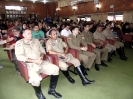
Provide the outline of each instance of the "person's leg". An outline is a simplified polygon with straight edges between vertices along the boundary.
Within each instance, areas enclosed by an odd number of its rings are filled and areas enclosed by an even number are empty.
[[[100,71],[99,64],[101,64],[101,53],[98,49],[94,49],[94,54],[95,52],[96,56],[95,69],[98,71]]]
[[[29,82],[33,88],[35,92],[35,96],[36,95],[38,99],[46,99],[42,92],[41,88],[41,84],[40,83],[42,79],[40,75],[39,71],[35,71],[35,70],[30,69],[28,70],[29,78]]]
[[[59,59],[59,66],[61,70],[64,75],[68,80],[69,82],[73,84],[74,82],[75,84],[75,80],[70,76],[68,69],[68,66],[63,60]]]
[[[17,74],[20,75],[20,72],[18,67],[18,63],[15,53],[15,51],[12,51],[13,63],[14,63]]]
[[[41,64],[41,68],[40,73],[47,74],[47,75],[51,75],[50,78],[50,83],[49,87],[48,94],[51,95],[55,96],[57,98],[61,98],[62,96],[62,95],[55,91],[57,85],[59,74],[59,67],[53,64],[46,61],[45,61]]]
[[[83,51],[83,55],[87,56],[88,58],[87,62],[88,60],[88,66],[86,67],[91,68],[92,64],[93,64],[95,59],[96,59],[96,54],[92,52],[87,51]],[[83,56],[82,60],[84,58]],[[79,54],[79,56],[80,56],[80,55]]]
[[[2,64],[1,66],[0,64],[0,68],[3,68]]]

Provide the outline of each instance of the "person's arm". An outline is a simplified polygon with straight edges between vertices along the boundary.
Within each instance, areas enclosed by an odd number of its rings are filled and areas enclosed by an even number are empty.
[[[74,45],[72,41],[72,38],[70,37],[68,37],[67,40],[69,47],[74,49],[81,50],[81,48],[77,46]]]
[[[51,54],[59,55],[62,56],[64,54],[56,51],[54,51],[52,50],[52,46],[51,42],[47,41],[46,46],[47,53],[48,52]]]

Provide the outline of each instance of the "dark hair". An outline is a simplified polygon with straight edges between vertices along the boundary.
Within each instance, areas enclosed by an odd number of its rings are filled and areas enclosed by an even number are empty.
[[[4,24],[0,24],[0,30],[7,30],[9,28]]]
[[[49,35],[53,34],[52,33],[52,31],[57,31],[55,29],[51,29],[49,32]]]
[[[80,28],[77,26],[73,26],[71,29],[72,31],[76,29],[76,28]]]
[[[33,28],[36,26],[38,26],[38,23],[34,23]]]
[[[70,26],[70,24],[69,23],[65,23],[65,27]]]
[[[57,28],[57,25],[56,24],[52,24],[51,27],[52,29],[53,27]]]
[[[21,32],[21,28],[18,26],[16,26],[12,29],[17,31],[20,32]]]
[[[108,23],[104,26],[107,27],[108,25],[112,25],[109,23]]]
[[[97,27],[95,28],[103,27],[103,25],[97,25]]]

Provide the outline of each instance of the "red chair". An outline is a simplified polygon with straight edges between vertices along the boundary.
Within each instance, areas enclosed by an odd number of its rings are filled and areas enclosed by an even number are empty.
[[[131,44],[132,42],[133,44],[133,36],[131,35],[122,35],[122,38],[125,43],[128,42]]]
[[[133,36],[131,35],[122,35],[123,41],[128,42],[133,42],[133,38],[132,40]]]
[[[26,63],[22,61],[18,61],[18,65],[20,72],[21,76],[24,78],[27,83],[29,82],[29,78],[28,73],[27,64]],[[58,65],[58,62],[56,61],[55,60],[52,56],[48,55],[45,55],[44,58],[44,60],[48,60],[52,63],[56,65]],[[43,79],[47,77],[49,75],[44,74],[41,74],[41,76]]]

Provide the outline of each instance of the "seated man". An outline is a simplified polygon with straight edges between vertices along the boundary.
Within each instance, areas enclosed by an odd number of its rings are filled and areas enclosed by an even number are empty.
[[[108,39],[114,40],[114,47],[115,45],[117,49],[116,49],[118,54],[120,57],[120,59],[125,60],[127,60],[127,57],[125,56],[124,45],[123,43],[116,40],[114,36],[112,31],[111,30],[111,25],[110,24],[106,24],[105,28],[106,26],[106,28],[103,32],[103,33],[107,40]]]
[[[58,30],[57,29],[57,25],[56,24],[52,24],[51,27],[51,28],[46,34],[48,38],[49,36],[49,32],[51,29],[55,29],[58,37],[60,37],[60,34]]]
[[[70,28],[70,24],[67,24],[66,22],[65,27],[61,32],[61,37],[65,37],[64,38],[69,36],[71,33]]]
[[[23,36],[21,34],[21,30],[19,26],[16,26],[12,29],[13,33],[14,34],[9,35],[8,39],[9,38],[13,38],[13,40],[7,43],[10,45],[10,49],[13,49],[14,49],[16,41],[17,41],[23,38]],[[20,72],[18,67],[18,63],[16,58],[15,51],[13,50],[12,51],[13,63],[15,64],[15,68],[18,75],[20,75]]]
[[[0,34],[1,38],[3,35],[1,34],[7,34],[7,28],[4,26],[6,25],[0,24]],[[13,38],[7,38],[7,40],[4,40],[0,39],[0,45],[7,44],[5,43],[9,42],[13,40]],[[0,64],[0,68],[3,68],[2,64],[1,66]],[[1,58],[0,60],[2,60]]]
[[[79,29],[76,25],[75,27],[72,27],[72,34],[69,35],[67,39],[68,44],[70,48],[77,49],[79,53],[79,57],[83,62],[84,67],[87,68],[91,68],[92,65],[96,57],[96,55],[94,53],[87,51],[87,47],[88,49],[87,44],[87,43],[83,41],[85,40],[82,40],[82,37],[80,35],[79,33],[78,35]],[[85,47],[80,47],[80,45],[81,44]]]
[[[95,41],[93,35],[90,31],[90,30],[93,26],[93,24],[91,23],[87,24],[85,24],[83,25],[84,29],[84,30],[81,34],[83,40],[88,44],[92,45],[93,49],[94,47],[94,52],[96,55],[95,69],[98,71],[100,71],[99,64],[101,64],[103,66],[108,66],[103,62],[106,61],[107,61],[108,55],[108,50],[104,48],[99,49],[99,47],[97,47],[102,45],[100,44],[101,45],[95,45],[94,42]]]
[[[70,76],[68,72],[68,64],[67,66],[66,62],[72,63],[76,68],[76,70],[77,70],[80,77],[82,81],[82,83],[83,85],[90,84],[94,83],[94,81],[91,81],[86,78],[82,72],[80,67],[80,63],[79,60],[73,57],[72,54],[66,52],[68,52],[68,47],[66,43],[61,40],[63,39],[57,38],[57,35],[56,30],[53,29],[49,31],[50,37],[48,41],[47,42],[46,47],[47,51],[51,54],[54,54],[58,56],[59,58],[59,66],[61,69],[63,73],[66,77],[71,83],[75,83],[75,82]],[[65,52],[64,50],[65,47]]]
[[[32,39],[32,35],[31,30],[25,30],[23,34],[24,38],[16,42],[15,47],[15,52],[16,56],[19,61],[23,61],[26,62],[28,70],[29,78],[29,82],[33,87],[35,91],[36,95],[38,98],[39,99],[46,99],[43,94],[41,90],[41,86],[40,83],[42,79],[41,75],[39,74],[42,73],[47,75],[51,75],[50,84],[48,94],[55,96],[56,98],[60,98],[62,97],[59,93],[58,94],[55,90],[57,83],[59,75],[59,70],[58,66],[57,66],[53,64],[48,62],[49,61],[44,61],[43,58],[45,54],[45,51],[38,40],[33,38]]]
[[[44,45],[44,38],[45,36],[43,31],[38,29],[40,28],[39,27],[37,23],[35,23],[35,25],[33,27],[32,34],[32,38],[37,38],[41,43],[43,47]]]
[[[107,49],[108,49],[109,54],[108,55],[108,61],[110,62],[112,60],[111,57],[114,52],[116,49],[117,48],[113,45],[109,44],[106,40],[105,36],[102,34],[102,30],[103,30],[101,25],[98,25],[95,32],[93,34],[95,40],[97,40],[95,41],[100,43],[106,46],[104,47]]]

